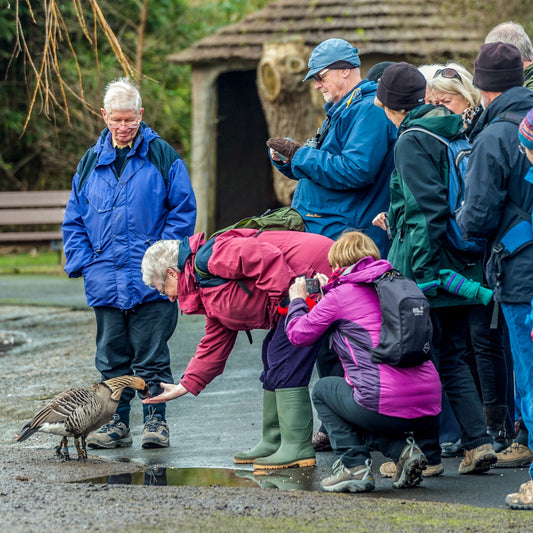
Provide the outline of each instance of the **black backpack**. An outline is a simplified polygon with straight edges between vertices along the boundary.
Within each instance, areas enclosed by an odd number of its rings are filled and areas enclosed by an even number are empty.
[[[417,366],[430,359],[431,353],[432,324],[430,317],[430,305],[428,300],[416,283],[412,280],[403,276],[399,271],[393,269],[385,273],[371,283],[377,289],[382,316],[382,322],[379,343],[374,349],[352,338],[354,342],[370,352],[372,362],[401,367],[410,367]]]

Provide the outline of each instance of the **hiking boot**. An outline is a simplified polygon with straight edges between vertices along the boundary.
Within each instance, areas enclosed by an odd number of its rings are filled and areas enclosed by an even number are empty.
[[[487,472],[492,464],[496,463],[497,457],[494,451],[492,443],[482,445],[470,450],[465,450],[464,455],[459,467],[458,474],[475,474]]]
[[[435,477],[443,474],[444,470],[443,466],[440,462],[439,464],[433,465],[427,465],[425,470],[423,470],[422,474],[424,478]]]
[[[130,447],[132,444],[132,439],[129,428],[121,421],[116,414],[109,423],[105,424],[98,430],[89,434],[86,440],[87,447],[94,449],[108,449],[120,447]]]
[[[396,465],[396,472],[393,478],[392,486],[395,488],[403,488],[414,487],[420,484],[422,480],[422,471],[426,468],[427,460],[425,456],[411,436],[406,439],[407,444],[402,451]]]
[[[506,449],[501,452],[496,454],[497,458],[497,462],[491,466],[494,468],[528,467],[529,467],[533,459],[533,452],[526,446],[517,442],[514,442]]]
[[[531,480],[521,485],[518,493],[514,493],[507,495],[506,500],[506,504],[513,509],[522,510],[533,510],[533,480]]]
[[[332,466],[333,475],[322,480],[321,485],[323,490],[329,492],[351,492],[355,493],[372,491],[375,487],[375,483],[371,469],[372,463],[371,459],[367,459],[364,465],[359,465],[349,468],[345,467],[339,458]]]
[[[323,452],[332,451],[332,449],[329,437],[327,434],[321,431],[317,431],[312,438],[312,442],[315,452]]]
[[[444,469],[442,464],[432,465],[427,464],[425,471],[424,469],[421,475],[425,478],[431,477],[435,477],[444,473]],[[396,473],[396,467],[395,463],[391,461],[382,464],[380,468],[380,474],[385,478],[389,478],[393,477]]]
[[[169,446],[169,430],[166,422],[162,420],[160,415],[154,415],[148,416],[145,422],[142,441],[142,448],[164,448]]]

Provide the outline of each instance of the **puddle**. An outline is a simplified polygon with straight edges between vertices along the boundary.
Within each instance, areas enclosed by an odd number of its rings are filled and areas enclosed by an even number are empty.
[[[260,488],[269,489],[313,491],[320,490],[319,481],[316,476],[316,470],[311,468],[285,469],[281,471],[270,471],[260,474],[255,473],[250,470],[242,470],[207,468],[170,468],[152,467],[143,472],[139,472],[96,477],[84,481],[85,483],[106,484],[169,486],[212,486]]]

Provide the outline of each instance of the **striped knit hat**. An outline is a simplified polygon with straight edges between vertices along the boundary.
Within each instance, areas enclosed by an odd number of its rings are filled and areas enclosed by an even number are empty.
[[[533,107],[524,118],[521,122],[519,128],[518,133],[519,139],[522,145],[529,149],[533,150]]]

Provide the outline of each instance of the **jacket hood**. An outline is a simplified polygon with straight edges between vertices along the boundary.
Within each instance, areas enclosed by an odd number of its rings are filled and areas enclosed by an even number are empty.
[[[197,252],[200,247],[206,242],[205,239],[204,233],[198,233],[189,237],[185,237],[181,242],[179,246],[179,251],[178,256],[177,267],[182,273],[185,269],[185,265],[187,261],[191,256]]]
[[[333,275],[331,280],[324,288],[325,292],[334,287],[344,283],[370,283],[372,282],[386,272],[392,270],[392,265],[387,261],[382,259],[376,260],[369,256],[361,259],[355,264],[340,270],[340,271]]]
[[[481,115],[475,125],[470,136],[471,142],[483,129],[500,115],[508,112],[521,113],[525,115],[533,106],[533,91],[525,87],[514,87],[504,92],[491,102]]]
[[[462,115],[454,114],[444,106],[437,106],[430,104],[425,104],[410,111],[399,126],[399,134],[410,127],[419,126],[448,139],[451,139],[461,133],[463,128],[463,120]]]

